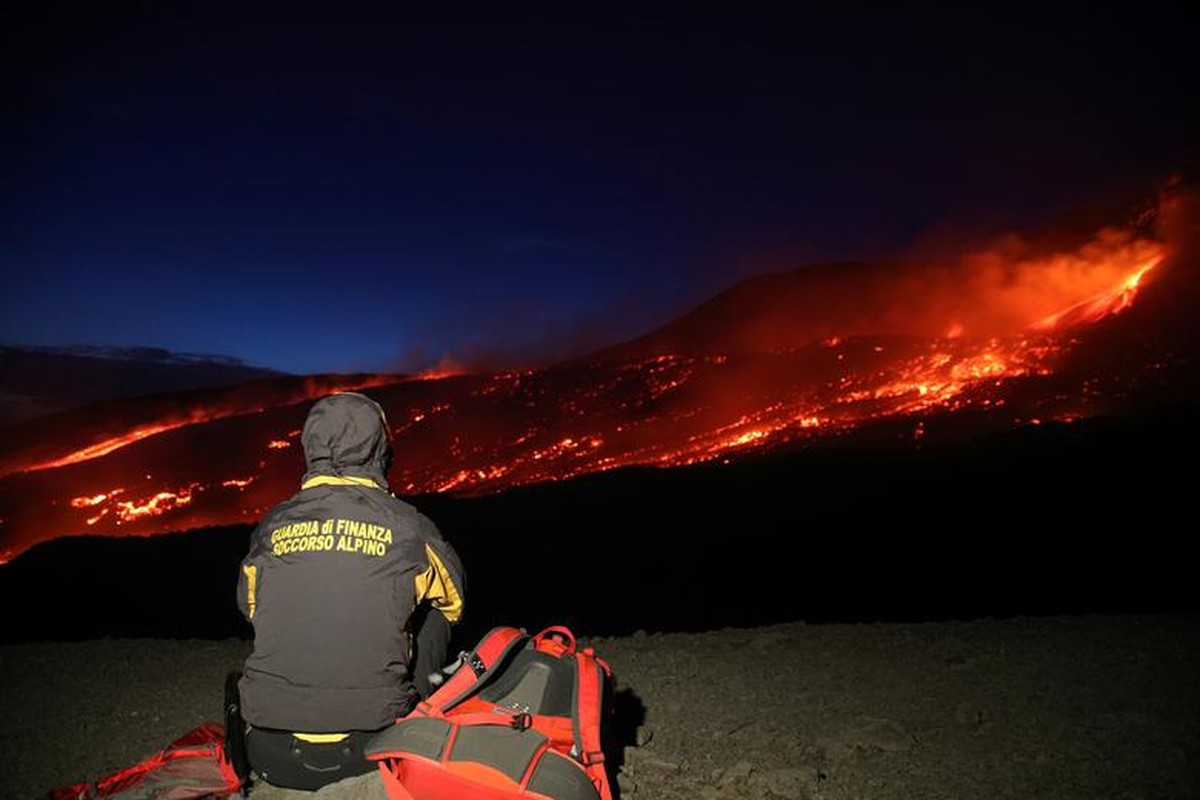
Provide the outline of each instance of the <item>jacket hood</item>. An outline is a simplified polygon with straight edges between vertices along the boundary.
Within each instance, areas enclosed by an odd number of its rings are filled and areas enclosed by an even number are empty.
[[[305,482],[319,476],[370,478],[382,488],[387,488],[387,473],[391,460],[390,436],[382,406],[368,397],[354,391],[329,395],[317,401],[308,414],[301,436],[306,464]]]

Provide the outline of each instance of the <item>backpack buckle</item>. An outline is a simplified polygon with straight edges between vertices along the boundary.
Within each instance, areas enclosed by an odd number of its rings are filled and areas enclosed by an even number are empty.
[[[510,722],[510,726],[515,730],[522,731],[529,729],[533,724],[533,718],[531,714],[527,712],[520,712],[512,715]]]

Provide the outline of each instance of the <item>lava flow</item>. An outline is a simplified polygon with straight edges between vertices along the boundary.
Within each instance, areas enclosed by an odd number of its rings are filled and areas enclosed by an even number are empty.
[[[340,389],[363,389],[383,404],[393,429],[396,458],[389,478],[396,493],[476,495],[630,466],[670,467],[728,460],[750,452],[836,441],[873,431],[927,441],[945,420],[968,415],[981,430],[1102,413],[1112,375],[1084,371],[1064,383],[1065,367],[1088,332],[1134,308],[1170,254],[1165,243],[1145,233],[1105,228],[1075,250],[1035,256],[1009,248],[912,271],[880,267],[877,273],[800,270],[736,289],[639,341],[547,368],[488,373],[449,373],[424,379],[378,376],[355,382],[310,379],[268,390],[244,387],[215,399],[212,394],[144,397],[107,415],[91,412],[23,426],[23,442],[0,459],[0,560],[9,560],[38,542],[70,534],[148,535],[207,526],[250,523],[295,489],[304,466],[298,436],[313,396]]]

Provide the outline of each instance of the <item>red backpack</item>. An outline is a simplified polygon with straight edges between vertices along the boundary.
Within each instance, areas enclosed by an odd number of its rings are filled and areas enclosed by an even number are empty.
[[[446,681],[414,711],[374,738],[364,752],[369,760],[377,761],[389,800],[613,800],[604,755],[612,707],[613,676],[608,664],[590,648],[577,648],[575,637],[567,627],[551,626],[532,636],[523,629],[500,625],[485,635]]]

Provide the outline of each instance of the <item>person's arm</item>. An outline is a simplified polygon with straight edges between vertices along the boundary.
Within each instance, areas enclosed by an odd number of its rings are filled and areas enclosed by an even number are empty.
[[[410,622],[411,654],[410,674],[414,684],[422,698],[428,698],[436,688],[441,678],[441,671],[449,660],[450,644],[452,636],[452,625],[442,612],[426,603],[419,607]]]
[[[465,572],[461,559],[451,544],[443,538],[431,521],[423,518],[421,535],[424,543],[428,567],[415,578],[415,600],[418,606],[425,603],[440,612],[450,624],[456,623],[461,619],[465,609]]]
[[[414,685],[423,697],[428,697],[437,687],[431,676],[440,677],[440,672],[448,659],[452,634],[452,625],[461,619],[465,606],[465,574],[461,560],[455,549],[441,535],[431,521],[422,518],[421,538],[424,544],[428,566],[415,580],[415,610],[409,626],[412,647],[410,669]]]
[[[257,566],[245,560],[240,567],[237,589],[237,602],[239,610],[248,621],[253,622],[254,615],[256,610],[257,592]]]
[[[247,621],[253,622],[254,616],[256,610],[259,581],[261,577],[261,571],[257,564],[256,552],[259,528],[255,527],[250,536],[250,548],[247,555],[240,564],[238,578],[236,596],[237,604],[239,609]]]

